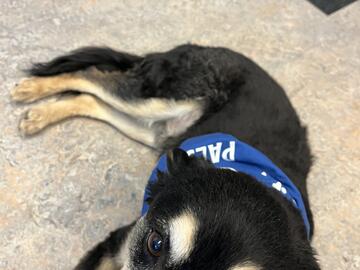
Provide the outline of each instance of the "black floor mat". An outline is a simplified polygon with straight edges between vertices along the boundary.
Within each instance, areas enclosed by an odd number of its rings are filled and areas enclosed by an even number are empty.
[[[358,1],[356,0],[307,0],[313,4],[325,13],[329,15],[330,14],[352,3]]]

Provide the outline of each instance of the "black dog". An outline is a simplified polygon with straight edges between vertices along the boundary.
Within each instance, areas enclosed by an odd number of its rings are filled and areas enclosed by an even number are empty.
[[[146,197],[146,210],[143,216],[132,224],[112,232],[108,238],[89,252],[76,268],[80,270],[99,269],[217,269],[249,270],[254,269],[319,269],[310,242],[313,232],[313,224],[306,188],[306,178],[311,166],[311,156],[304,128],[281,87],[253,62],[244,56],[224,48],[213,48],[190,45],[183,45],[164,53],[154,53],[141,57],[104,48],[84,48],[46,63],[34,65],[29,71],[34,77],[24,81],[13,90],[12,96],[15,101],[30,102],[51,95],[71,90],[80,92],[54,102],[37,105],[30,110],[20,124],[20,129],[26,134],[34,134],[48,125],[73,116],[86,116],[101,120],[109,123],[131,138],[162,152],[178,147],[185,140],[195,138],[219,131],[223,141],[209,144],[217,161],[197,157],[197,149],[179,147],[196,156],[190,156],[178,149],[167,152],[167,169],[154,172],[156,180],[150,184]],[[239,156],[244,155],[241,167],[256,169],[258,165],[248,159],[247,150],[266,160],[258,150],[266,155],[272,162],[270,166],[286,179],[291,179],[288,184],[297,195],[297,200],[284,196],[290,194],[290,189],[284,189],[279,181],[273,188],[259,181],[272,173],[263,171],[259,177],[232,165]],[[229,164],[230,170],[215,166],[216,162]],[[235,147],[241,147],[240,152],[235,154]],[[222,143],[230,143],[220,150]]]

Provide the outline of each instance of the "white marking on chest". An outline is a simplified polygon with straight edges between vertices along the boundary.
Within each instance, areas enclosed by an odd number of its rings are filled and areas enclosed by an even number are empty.
[[[198,220],[191,211],[186,211],[169,221],[170,237],[170,259],[171,263],[176,263],[184,261],[189,257],[194,247],[194,243],[196,234],[198,230]]]

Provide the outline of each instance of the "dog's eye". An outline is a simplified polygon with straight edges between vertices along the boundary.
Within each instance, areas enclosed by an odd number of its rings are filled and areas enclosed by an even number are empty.
[[[162,254],[161,253],[163,246],[163,240],[161,235],[155,231],[154,231],[150,233],[147,240],[147,246],[149,253],[153,256],[158,257]]]

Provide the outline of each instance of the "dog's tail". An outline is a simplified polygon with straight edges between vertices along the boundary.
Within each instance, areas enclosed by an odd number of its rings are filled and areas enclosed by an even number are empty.
[[[33,76],[46,76],[59,75],[57,74],[72,72],[85,69],[91,66],[94,66],[100,70],[105,71],[122,70],[124,71],[133,67],[136,63],[141,61],[143,58],[138,56],[113,50],[113,49],[105,47],[83,47],[66,55],[58,57],[49,62],[43,63],[36,63],[29,69],[26,71]]]

